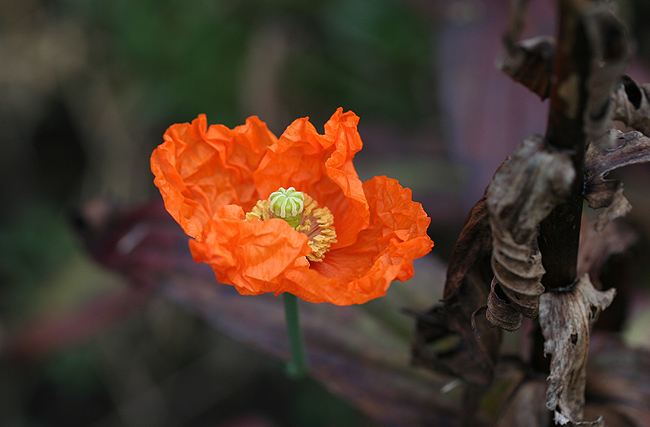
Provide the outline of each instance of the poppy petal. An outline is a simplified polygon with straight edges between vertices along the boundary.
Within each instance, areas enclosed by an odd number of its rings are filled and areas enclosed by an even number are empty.
[[[268,292],[284,292],[278,288],[279,278],[286,269],[294,266],[297,258],[303,258],[311,252],[306,235],[297,232],[281,219],[273,219],[266,221],[244,221],[244,211],[240,206],[228,205],[221,208],[205,226],[203,242],[190,240],[190,249],[196,262],[204,262],[210,265],[215,272],[217,280],[222,283],[234,285],[241,294],[252,295]]]
[[[261,196],[266,197],[280,187],[293,187],[300,191],[306,192],[322,206],[327,206],[334,216],[334,227],[337,232],[337,242],[332,245],[332,249],[348,246],[354,242],[359,231],[368,226],[369,218],[368,206],[361,182],[352,163],[354,156],[362,147],[362,142],[357,130],[359,118],[352,112],[343,113],[340,107],[325,125],[325,134],[320,135],[307,118],[299,119],[291,124],[275,144],[270,147],[254,175],[255,182]]]
[[[164,133],[164,143],[154,150],[151,159],[151,167],[155,176],[154,183],[159,187],[167,209],[188,235],[200,241],[202,237],[202,230],[207,222],[220,207],[229,204],[237,204],[251,209],[259,197],[253,182],[252,171],[257,167],[267,147],[277,139],[257,117],[250,117],[245,124],[231,130],[222,125],[213,125],[208,128],[206,116],[202,114],[191,123],[175,124]]]
[[[313,302],[327,301],[339,305],[359,304],[384,295],[393,280],[405,281],[413,277],[413,260],[425,255],[431,250],[433,243],[426,233],[430,221],[420,204],[411,200],[411,190],[402,188],[397,181],[381,175],[365,182],[363,187],[368,198],[370,209],[370,226],[359,233],[357,241],[351,246],[330,251],[322,263],[312,263],[310,268],[296,268],[286,271],[284,275],[293,285],[285,284],[290,291],[303,299]]]

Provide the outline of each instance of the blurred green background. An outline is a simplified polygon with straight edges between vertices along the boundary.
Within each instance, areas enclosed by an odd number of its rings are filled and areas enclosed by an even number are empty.
[[[309,116],[319,129],[339,105],[358,114],[367,125],[391,129],[402,141],[383,141],[367,158],[382,157],[382,150],[403,151],[412,136],[436,123],[431,22],[411,5],[393,1],[307,1],[293,0],[153,1],[105,0],[19,1],[1,0],[0,5],[0,143],[4,154],[0,158],[0,347],[35,317],[69,313],[97,295],[125,285],[124,280],[96,265],[86,253],[73,227],[74,212],[90,198],[108,197],[125,207],[159,197],[149,169],[149,156],[170,124],[193,120],[200,113],[206,113],[210,122],[238,126],[250,115],[259,115],[278,136],[294,118]],[[357,410],[312,381],[294,382],[285,377],[282,364],[221,335],[191,314],[164,300],[156,300],[84,342],[65,345],[53,351],[0,363],[0,426],[292,426],[338,426],[375,425]]]
[[[431,216],[436,257],[447,258],[471,202],[463,197],[464,188],[481,193],[485,183],[471,180],[473,163],[464,163],[461,145],[471,154],[478,140],[456,142],[445,91],[455,90],[453,73],[464,71],[480,81],[493,73],[507,1],[497,2],[498,18],[493,17],[492,1],[302,0],[155,1],[101,0],[0,0],[0,351],[33,319],[69,312],[95,296],[126,285],[123,279],[92,262],[74,229],[75,212],[88,200],[105,196],[127,207],[159,197],[149,169],[149,156],[169,124],[192,121],[199,113],[207,113],[209,123],[239,126],[250,115],[258,115],[277,136],[296,118],[309,116],[319,130],[338,106],[361,116],[360,131],[365,145],[356,162],[362,180],[383,173],[412,188]],[[50,352],[8,360],[0,353],[0,425],[7,426],[373,426],[375,422],[313,381],[294,383],[284,376],[281,364],[222,335],[191,314],[165,300],[156,300],[95,335]],[[476,27],[472,46],[479,51],[485,39],[495,46],[483,68],[468,68],[444,58],[472,57],[476,51],[455,50],[448,41]],[[647,3],[640,1],[624,3],[642,59],[650,57]],[[491,110],[494,92],[473,93],[476,102]],[[487,151],[499,150],[495,165],[519,142],[514,139]],[[525,126],[517,122],[523,136],[546,119],[540,116]],[[502,75],[499,84],[512,84]],[[423,301],[424,309],[436,301]],[[524,89],[515,96],[529,96]],[[495,168],[486,163],[489,175]],[[471,102],[461,108],[476,108]]]

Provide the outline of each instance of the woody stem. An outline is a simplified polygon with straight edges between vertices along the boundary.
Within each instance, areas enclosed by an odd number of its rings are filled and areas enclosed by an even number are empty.
[[[583,22],[583,11],[589,3],[583,0],[559,0],[559,31],[553,75],[554,81],[551,91],[549,116],[546,135],[547,143],[555,148],[568,151],[572,156],[576,177],[570,196],[565,203],[555,208],[541,224],[539,243],[546,274],[541,281],[548,291],[572,286],[576,278],[576,272],[583,200],[582,195],[586,136],[584,130],[584,113],[588,97],[587,86],[593,53],[588,42]]]
[[[583,121],[588,95],[587,83],[589,78],[593,52],[588,42],[583,20],[583,11],[589,5],[587,0],[558,0],[559,24],[558,45],[554,59],[553,84],[551,91],[549,116],[547,125],[546,140],[549,145],[561,150],[567,150],[571,155],[576,174],[576,178],[570,195],[564,203],[556,207],[540,225],[540,235],[538,239],[543,264],[546,271],[542,281],[547,291],[554,291],[572,286],[577,278],[577,264],[583,200],[582,195],[586,138]],[[532,365],[541,372],[548,372],[550,359],[545,356],[544,341],[541,331],[536,330],[532,354]]]
[[[309,370],[303,342],[303,338],[299,318],[298,303],[298,299],[295,295],[288,293],[283,293],[283,297],[289,342],[291,355],[291,359],[287,365],[287,371],[290,376],[297,379],[305,376]]]

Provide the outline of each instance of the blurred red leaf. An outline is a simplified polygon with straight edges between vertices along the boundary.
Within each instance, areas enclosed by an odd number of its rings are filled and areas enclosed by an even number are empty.
[[[11,332],[3,350],[8,357],[19,359],[29,359],[36,358],[87,340],[93,337],[115,324],[121,321],[129,314],[142,308],[149,300],[149,293],[137,289],[123,288],[105,293],[85,303],[72,312],[63,314],[55,314],[45,313],[29,320],[26,324],[21,325]]]

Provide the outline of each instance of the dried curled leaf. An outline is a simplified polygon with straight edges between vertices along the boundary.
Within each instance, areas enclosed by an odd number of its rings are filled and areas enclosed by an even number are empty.
[[[515,81],[520,83],[538,95],[543,101],[550,96],[551,86],[552,62],[555,46],[553,38],[546,36],[539,36],[534,38],[522,41],[518,43],[510,45],[506,43],[506,47],[504,55],[499,65],[501,70]]]
[[[623,25],[615,16],[610,5],[603,2],[595,2],[584,15],[584,23],[591,48],[593,52],[590,75],[588,81],[588,97],[584,120],[584,128],[588,139],[593,141],[598,140],[604,142],[601,137],[610,129],[613,114],[612,92],[621,74],[627,65],[629,54],[628,46]]]
[[[596,230],[602,230],[607,223],[617,218],[625,216],[631,210],[631,206],[623,194],[623,184],[615,180],[605,180],[606,175],[613,170],[629,165],[643,163],[650,161],[650,139],[639,132],[634,131],[626,133],[611,128],[603,138],[614,140],[616,143],[614,148],[608,148],[602,144],[590,144],[587,150],[585,158],[585,169],[584,196],[592,209],[607,208],[599,214],[599,219],[596,225]]]
[[[577,422],[572,425],[606,425],[610,427],[646,427],[650,424],[650,353],[646,350],[628,348],[620,339],[611,334],[601,334],[595,333],[591,336],[590,349],[586,366],[585,419],[596,419],[595,422]],[[494,425],[498,427],[545,427],[549,425],[552,413],[548,411],[545,404],[546,382],[535,376],[529,376],[522,370],[515,379],[515,383],[504,400]]]
[[[545,35],[522,41],[518,41],[523,31],[526,14],[530,0],[512,0],[510,4],[510,9],[508,26],[503,37],[503,56],[499,65],[500,70],[538,95],[544,100],[550,96],[552,67],[552,60],[555,48],[553,39]]]
[[[412,350],[413,363],[456,376],[471,384],[488,385],[492,380],[501,338],[501,330],[490,327],[484,316],[474,315],[485,303],[489,290],[489,284],[493,275],[490,268],[490,257],[492,246],[492,240],[488,219],[486,200],[482,198],[469,213],[464,227],[451,255],[444,292],[444,306],[435,306],[425,313],[416,314],[417,324]]]
[[[646,136],[650,136],[650,84],[639,84],[627,75],[622,75],[612,93],[613,114],[612,119],[622,121],[628,127],[640,131]]]
[[[637,233],[632,229],[622,223],[616,222],[608,224],[601,232],[597,231],[591,222],[584,220],[581,229],[577,268],[578,276],[589,274],[593,284],[598,290],[602,289],[599,278],[603,267],[608,260],[612,255],[622,253],[629,249],[638,239]]]
[[[546,405],[548,409],[555,412],[555,419],[557,424],[577,423],[582,421],[585,401],[586,364],[591,328],[597,319],[601,311],[610,305],[616,293],[615,288],[601,293],[593,287],[588,275],[583,275],[573,287],[567,291],[545,293],[540,299],[540,314],[539,319],[545,341],[544,348],[545,354],[551,354],[551,372],[548,378],[547,400]]]
[[[605,2],[594,2],[583,11],[582,19],[593,54],[588,83],[589,95],[585,113],[585,132],[591,140],[599,139],[611,127],[611,120],[621,120],[629,126],[650,135],[650,105],[648,101],[650,86],[637,84],[628,77],[619,78],[627,64],[629,56],[629,50],[623,25],[615,16],[610,5]],[[503,38],[504,54],[500,64],[500,69],[515,81],[523,85],[538,95],[543,100],[549,97],[551,93],[555,40],[545,35],[522,41],[517,41],[523,25],[523,14],[527,5],[527,0],[513,1],[509,26]]]
[[[499,285],[495,277],[491,283],[491,290],[488,297],[486,317],[491,324],[498,325],[502,328],[508,331],[515,331],[521,326],[522,314],[510,304],[510,299],[504,294],[502,289]]]
[[[602,231],[606,224],[607,224],[615,219],[624,217],[631,211],[632,207],[628,200],[623,194],[623,184],[621,183],[614,192],[612,196],[612,201],[599,215],[598,220],[595,225],[595,230]]]
[[[531,136],[525,140],[497,172],[487,191],[487,200],[493,239],[491,266],[498,283],[493,287],[492,294],[499,286],[502,293],[509,301],[508,311],[514,309],[524,316],[532,318],[538,314],[539,295],[545,290],[540,280],[545,273],[537,243],[537,226],[550,212],[555,206],[563,201],[568,194],[575,177],[575,172],[568,154],[547,147],[540,136]],[[502,305],[491,304],[489,319],[495,320],[510,316],[506,313],[497,313],[493,311]],[[497,325],[509,329],[513,324],[496,322]]]

